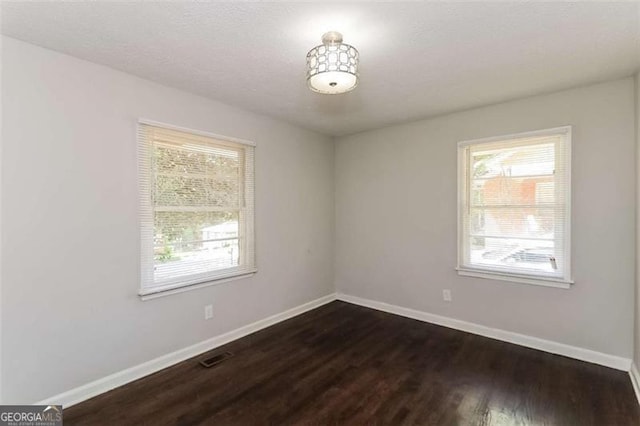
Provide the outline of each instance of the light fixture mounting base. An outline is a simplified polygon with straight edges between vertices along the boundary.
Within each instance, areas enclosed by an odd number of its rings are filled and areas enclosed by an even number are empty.
[[[322,41],[324,45],[332,45],[341,44],[343,40],[343,37],[341,33],[336,31],[330,31],[325,33],[322,37]]]

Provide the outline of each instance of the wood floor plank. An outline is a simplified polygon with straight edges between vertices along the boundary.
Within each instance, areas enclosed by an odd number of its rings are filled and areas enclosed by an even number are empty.
[[[626,373],[619,371],[341,302],[333,302],[219,348],[211,353],[231,352],[235,355],[209,370],[199,366],[197,357],[64,410],[64,420],[66,425],[358,425],[479,425],[640,426],[640,409]]]

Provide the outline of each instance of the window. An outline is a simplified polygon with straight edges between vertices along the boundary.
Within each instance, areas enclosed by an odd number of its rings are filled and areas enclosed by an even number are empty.
[[[256,272],[254,254],[254,148],[249,142],[242,142],[147,122],[140,122],[138,132],[141,241],[141,295],[147,295],[232,277],[250,274]]]
[[[568,288],[571,281],[570,252],[570,159],[571,127],[564,127],[511,136],[462,142],[458,146],[459,169],[458,252],[458,270],[460,274],[555,286]]]

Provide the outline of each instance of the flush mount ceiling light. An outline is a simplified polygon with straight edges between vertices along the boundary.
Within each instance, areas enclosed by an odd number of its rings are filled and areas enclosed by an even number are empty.
[[[341,33],[334,31],[326,32],[322,37],[322,45],[317,46],[309,51],[307,55],[307,81],[310,89],[316,92],[326,94],[337,94],[347,92],[354,89],[358,82],[358,67],[359,53],[354,47],[347,44],[342,43],[343,39]]]

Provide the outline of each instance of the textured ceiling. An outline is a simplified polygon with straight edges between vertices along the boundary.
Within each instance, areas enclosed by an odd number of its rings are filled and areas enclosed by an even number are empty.
[[[237,106],[284,120],[329,135],[343,135],[392,124],[632,74],[640,68],[640,3],[539,3],[529,2],[507,3],[307,3],[206,3],[82,2],[62,3],[2,2],[2,33],[16,38]],[[305,56],[326,30],[341,30],[346,42],[359,48],[361,59],[361,82],[354,92],[341,95],[320,95],[307,90],[305,79]]]

